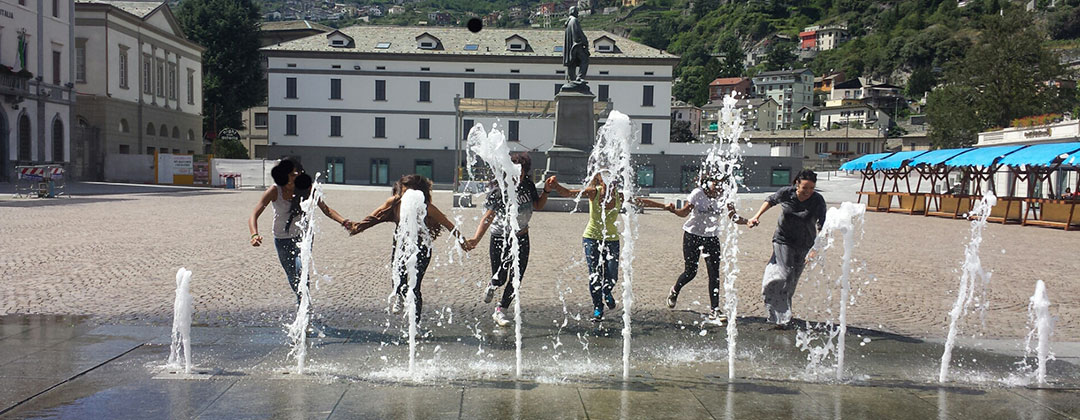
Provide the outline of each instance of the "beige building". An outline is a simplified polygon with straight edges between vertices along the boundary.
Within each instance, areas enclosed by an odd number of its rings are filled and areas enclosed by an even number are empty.
[[[845,129],[826,131],[814,129],[809,130],[785,130],[752,132],[750,138],[754,143],[764,142],[770,144],[774,150],[778,148],[789,148],[793,154],[801,149],[804,160],[803,167],[821,170],[834,170],[842,163],[866,154],[886,152],[886,140],[881,131],[876,129]]]
[[[756,97],[767,97],[772,99],[778,104],[779,108],[776,121],[777,127],[786,129],[798,124],[798,116],[796,111],[804,107],[813,106],[813,90],[814,78],[813,73],[808,69],[801,69],[764,72],[753,77],[753,90]]]
[[[156,152],[178,154],[204,153],[206,147],[202,133],[202,54],[205,49],[187,39],[165,1],[138,2],[104,0],[80,1],[75,2],[76,26],[75,52],[81,57],[76,64],[76,74],[85,74],[75,83],[79,95],[76,110],[79,125],[89,128],[80,138],[73,139],[87,150],[100,150],[100,154],[87,154],[83,163],[91,176],[104,166],[104,154],[152,154]]]

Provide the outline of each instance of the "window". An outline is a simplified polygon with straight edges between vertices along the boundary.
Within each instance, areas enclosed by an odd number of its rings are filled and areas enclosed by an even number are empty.
[[[641,134],[641,144],[652,144],[653,135],[652,131],[653,131],[653,123],[642,123]]]
[[[388,49],[391,45],[391,43],[389,42],[380,42],[376,44],[375,48],[378,49]]]
[[[121,144],[123,145],[119,145],[119,154],[130,154],[130,147],[129,145],[125,145]]]
[[[129,125],[127,120],[122,118],[119,123],[119,131],[122,133],[128,133],[130,129]]]
[[[146,149],[146,154],[151,155],[155,154],[156,149],[154,147],[150,146],[149,145]]]
[[[555,46],[554,48],[554,52],[563,52],[564,48],[563,46]]]
[[[773,168],[771,171],[771,186],[785,186],[790,185],[790,174],[791,170],[783,168]]]
[[[59,16],[60,2],[59,0],[52,0],[52,16],[58,18]]]
[[[599,71],[599,74],[602,75],[608,75],[609,73],[609,71]]]
[[[643,73],[645,74],[643,75],[649,76],[654,75],[654,72],[648,71]]]
[[[519,133],[519,121],[515,121],[511,120],[513,121],[508,121],[508,141],[513,141],[515,142],[520,141]]]
[[[430,102],[430,81],[419,81],[419,102]]]
[[[129,89],[128,78],[128,48],[121,46],[118,57],[119,57],[118,70],[119,86],[124,89]]]
[[[341,79],[337,78],[332,78],[334,79],[330,79],[330,99],[334,100],[338,100],[342,99],[341,96]]]
[[[464,50],[467,51],[477,51],[479,46],[478,44],[467,44],[464,46]]]
[[[168,138],[169,132],[167,126],[168,125],[162,124],[159,131],[159,136],[164,138]]]
[[[376,70],[384,70],[387,68],[384,66],[378,66],[377,65]]]
[[[433,160],[416,160],[414,167],[414,173],[425,177],[430,180],[433,179]]]
[[[167,148],[162,147],[161,149],[160,147],[160,153],[163,154],[167,154],[169,153],[169,149]]]
[[[462,139],[467,139],[469,134],[469,133],[475,124],[475,121],[471,119],[464,119],[462,127]]]
[[[651,165],[646,165],[637,168],[636,175],[636,182],[639,187],[653,187],[655,184],[655,167]]]
[[[510,72],[511,73],[513,74],[520,73],[520,69],[511,69]]]
[[[863,142],[861,143],[857,143],[857,153],[860,154],[865,154],[870,153],[870,147],[871,143],[867,142]]]
[[[341,137],[341,116],[330,116],[330,137]]]
[[[643,93],[642,106],[647,107],[653,107],[654,86],[650,85],[644,85],[643,88]]]
[[[297,115],[286,115],[286,126],[285,135],[290,136],[297,136]]]
[[[346,46],[346,44],[345,40],[341,39],[335,39],[331,41],[331,45],[335,47],[341,47]]]
[[[147,135],[151,135],[151,136],[156,134],[155,125],[154,127],[153,123],[148,123],[146,127],[146,131],[145,134]]]
[[[176,64],[170,62],[169,67],[169,74],[168,72],[169,79],[168,98],[176,101],[177,95],[178,86],[177,69]]]
[[[837,145],[836,151],[841,152],[848,152],[849,148],[849,143],[847,142],[839,142]]]
[[[419,121],[419,128],[418,139],[430,139],[430,119],[426,118],[420,118]]]
[[[376,138],[386,138],[386,117],[375,117],[374,136]]]
[[[824,142],[816,142],[815,145],[815,153],[821,154],[822,153],[827,153],[829,152],[828,143]]]
[[[467,68],[466,67],[465,72],[475,72],[475,69],[473,68]]]
[[[430,67],[422,67],[421,66],[420,71],[430,71]]]
[[[286,94],[285,99],[297,99],[297,79],[294,77],[287,77],[286,80]]]
[[[155,59],[156,70],[155,75],[156,78],[155,82],[155,90],[156,96],[165,97],[165,68],[164,61],[160,59]]]
[[[509,86],[509,99],[520,99],[520,84],[518,83],[510,83]]]
[[[508,49],[511,51],[524,51],[525,49],[525,44],[519,43],[510,43]]]
[[[463,98],[475,98],[475,82],[464,82],[464,93]]]
[[[597,45],[597,51],[602,52],[611,52],[612,50],[612,46],[604,44],[600,44],[602,45]]]
[[[420,43],[420,48],[423,49],[435,49],[436,45],[434,42],[428,41],[424,41]]]
[[[375,80],[375,101],[386,101],[386,80]]]
[[[597,100],[603,102],[610,101],[609,92],[609,85],[605,85],[601,84],[602,85],[598,85],[598,95]]]
[[[193,130],[191,129],[189,129],[187,133],[187,140],[190,141],[194,141],[195,139],[195,135]]]
[[[326,174],[328,183],[342,184],[344,183],[345,157],[326,157]]]
[[[86,39],[77,39],[76,42],[75,54],[76,60],[76,83],[86,83]]]
[[[194,93],[195,89],[194,69],[187,69],[187,103],[194,105]]]
[[[64,128],[63,123],[59,118],[55,118],[53,124],[52,130],[53,140],[52,162],[60,162],[64,161]]]
[[[268,123],[268,114],[260,112],[254,114],[254,126],[257,128],[263,128],[267,127]]]
[[[388,159],[371,159],[371,166],[370,183],[377,185],[384,185],[388,184],[388,166],[389,164]]]
[[[174,126],[171,132],[171,137],[175,139],[179,139],[180,136],[178,127],[176,126]]]
[[[19,117],[18,135],[19,135],[18,159],[24,161],[29,161],[32,155],[31,150],[32,145],[31,134],[31,122],[29,116],[25,113]]]
[[[61,65],[62,57],[61,52],[57,51],[53,51],[52,54],[53,79],[52,81],[54,85],[61,85]]]

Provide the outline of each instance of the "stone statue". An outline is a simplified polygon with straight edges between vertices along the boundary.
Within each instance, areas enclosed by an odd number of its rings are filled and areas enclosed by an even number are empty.
[[[584,79],[587,73],[589,58],[589,42],[582,29],[577,17],[577,6],[570,8],[566,24],[563,51],[563,64],[566,68],[567,84],[563,85],[563,90],[575,90],[588,92],[587,83]]]

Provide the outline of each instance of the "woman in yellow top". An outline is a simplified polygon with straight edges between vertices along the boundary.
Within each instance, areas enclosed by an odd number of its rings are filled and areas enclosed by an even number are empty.
[[[589,220],[583,235],[583,246],[589,273],[589,288],[594,309],[592,321],[597,322],[603,321],[604,305],[609,309],[614,309],[616,305],[612,292],[618,277],[620,237],[616,223],[624,198],[622,193],[618,192],[618,180],[609,186],[604,183],[599,172],[583,190],[574,190],[566,188],[554,181],[551,189],[566,197],[581,195],[589,199]],[[637,206],[659,208],[674,212],[674,204],[665,205],[655,201],[634,197],[631,202]]]

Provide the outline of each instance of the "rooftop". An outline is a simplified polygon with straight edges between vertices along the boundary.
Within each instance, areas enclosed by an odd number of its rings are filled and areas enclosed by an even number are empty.
[[[262,31],[282,31],[305,30],[316,30],[324,32],[328,32],[333,30],[333,28],[317,23],[306,20],[291,20],[286,21],[262,22],[260,26]]]
[[[166,2],[160,0],[142,1],[125,1],[103,0],[76,0],[75,3],[90,4],[100,4],[109,5],[140,18],[145,18],[154,11]]]
[[[565,33],[561,30],[485,29],[479,33],[473,33],[464,28],[432,27],[356,26],[339,29],[342,34],[357,40],[353,48],[332,47],[323,35],[312,36],[263,48],[267,52],[288,52],[293,51],[355,53],[455,55],[478,56],[514,56],[561,57]],[[618,58],[643,58],[666,59],[674,62],[679,57],[604,31],[584,31],[590,42],[606,36],[616,42],[616,53],[592,52],[592,59],[609,57]],[[416,37],[426,32],[441,42],[442,49],[417,49]],[[506,40],[516,35],[528,40],[528,47],[523,51],[507,51]]]

